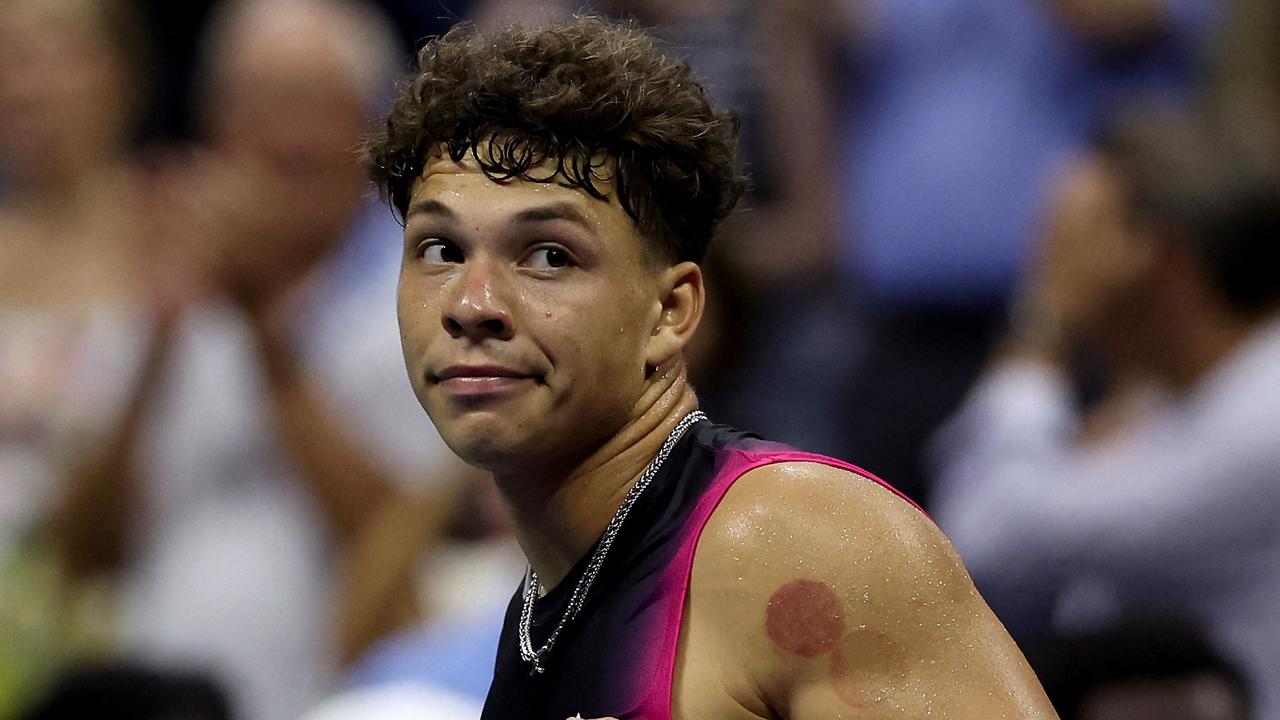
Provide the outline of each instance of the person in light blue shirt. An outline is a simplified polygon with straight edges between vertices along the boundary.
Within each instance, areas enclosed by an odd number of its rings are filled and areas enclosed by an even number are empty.
[[[347,687],[354,689],[369,689],[388,685],[408,683],[442,689],[483,702],[492,680],[497,647],[502,625],[502,608],[498,607],[492,613],[476,613],[464,622],[446,626],[437,624],[418,630],[399,634],[376,646],[352,668],[346,679]]]
[[[1120,17],[1081,18],[1091,4],[1077,0],[857,0],[857,33],[849,44],[850,72],[839,142],[849,180],[840,187],[841,267],[880,305],[892,307],[931,304],[972,306],[1004,299],[1029,251],[1047,181],[1064,160],[1085,145],[1101,114],[1136,95],[1187,93],[1203,36],[1213,17],[1214,0],[1146,0],[1151,12],[1142,23]]]
[[[775,347],[764,364],[785,384],[790,411],[780,410],[778,416],[817,415],[834,436],[815,443],[825,451],[860,458],[870,470],[892,477],[909,496],[928,504],[927,476],[919,461],[922,446],[980,371],[1006,317],[1006,298],[1029,257],[1049,182],[1074,154],[1086,147],[1098,121],[1111,110],[1144,95],[1188,96],[1220,3],[1213,0],[1146,0],[1128,4],[1091,0],[813,0],[796,22],[807,25],[808,44],[825,48],[843,64],[826,85],[836,128],[829,171],[835,226],[830,291],[814,291],[812,284],[783,302],[765,303],[774,336],[784,336],[814,317],[852,316],[846,327],[824,321],[825,332],[801,348]],[[788,434],[789,421],[775,434],[790,442],[806,441]],[[839,360],[814,363],[813,356]]]

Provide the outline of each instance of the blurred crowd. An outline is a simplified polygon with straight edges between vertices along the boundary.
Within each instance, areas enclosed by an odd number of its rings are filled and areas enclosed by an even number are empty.
[[[1280,5],[1270,0],[606,0],[579,2],[356,0],[4,0],[0,5],[0,720],[96,717],[244,720],[477,717],[490,675],[502,612],[525,567],[490,483],[452,457],[413,398],[402,363],[394,311],[401,229],[366,181],[358,149],[422,40],[466,19],[482,27],[544,21],[583,11],[638,21],[691,63],[715,100],[742,118],[742,156],[753,190],[707,261],[710,307],[690,358],[696,387],[711,419],[860,464],[921,502],[953,539],[979,587],[1036,666],[1064,720],[1280,720],[1280,201]]]

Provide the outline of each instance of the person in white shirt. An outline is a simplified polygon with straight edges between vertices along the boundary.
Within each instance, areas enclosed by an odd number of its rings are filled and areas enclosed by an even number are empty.
[[[120,580],[119,645],[130,658],[157,668],[204,671],[228,691],[236,716],[245,720],[296,719],[331,692],[342,656],[354,654],[339,624],[341,598],[335,590],[345,559],[383,510],[414,488],[430,491],[451,479],[457,464],[413,400],[400,356],[393,301],[401,244],[399,229],[374,199],[356,150],[381,90],[389,89],[396,61],[390,29],[372,9],[346,0],[246,0],[223,5],[206,38],[200,100],[207,143],[157,170],[156,203],[166,207],[164,236],[190,263],[189,296],[166,341],[168,347],[138,422],[120,430],[113,455],[81,480],[76,527],[102,528],[102,497],[130,499],[115,541],[122,545],[119,565],[104,569]],[[364,644],[408,618],[387,611],[359,635]]]
[[[1212,638],[1246,673],[1254,689],[1258,720],[1280,719],[1280,367],[1280,191],[1260,145],[1245,146],[1224,121],[1165,111],[1148,111],[1131,117],[1066,176],[1056,197],[1043,256],[1023,293],[1005,349],[934,444],[940,464],[935,511],[991,603],[1015,634],[1026,637],[1042,619],[1063,629],[1136,616],[1179,615],[1203,624]],[[1117,379],[1096,410],[1085,416],[1075,405],[1072,382],[1074,348],[1085,342],[1102,351]]]

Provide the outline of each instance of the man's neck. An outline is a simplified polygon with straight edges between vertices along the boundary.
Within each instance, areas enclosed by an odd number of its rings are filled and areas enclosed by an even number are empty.
[[[681,361],[677,368],[657,370],[659,377],[643,395],[632,420],[556,482],[531,484],[527,475],[496,473],[495,478],[515,525],[516,535],[543,587],[550,588],[560,583],[577,563],[595,544],[630,490],[681,419],[697,409],[697,398],[688,383],[686,370]]]

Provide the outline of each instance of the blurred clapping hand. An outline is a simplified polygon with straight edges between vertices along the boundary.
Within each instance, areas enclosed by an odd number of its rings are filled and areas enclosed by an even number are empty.
[[[1029,328],[1043,340],[1056,345],[1068,344],[1094,336],[1106,320],[1110,309],[1121,300],[1143,268],[1152,261],[1153,248],[1136,229],[1126,211],[1123,191],[1118,180],[1101,159],[1083,156],[1064,171],[1054,189],[1039,253],[1030,270],[1019,299],[1019,321],[1051,327]]]
[[[267,311],[276,292],[306,270],[308,257],[294,251],[286,239],[272,232],[273,190],[265,173],[253,161],[231,158],[212,149],[193,147],[168,149],[149,166],[147,181],[150,187],[148,250],[156,270],[149,279],[154,312],[161,322],[169,325],[193,307],[215,296],[232,302],[254,315]]]

